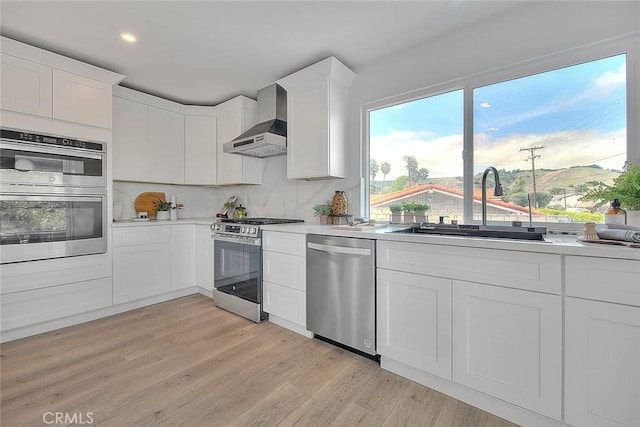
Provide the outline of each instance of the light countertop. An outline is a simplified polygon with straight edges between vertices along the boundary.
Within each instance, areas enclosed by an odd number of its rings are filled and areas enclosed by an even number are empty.
[[[351,230],[342,228],[336,228],[332,225],[320,225],[316,223],[303,223],[268,225],[261,226],[263,231],[272,231],[287,232],[299,234],[318,234],[342,237],[350,237],[401,242],[431,244],[489,249],[508,250],[553,254],[600,257],[622,259],[640,260],[640,249],[617,246],[581,242],[576,235],[548,234],[544,242],[472,237],[428,235],[396,233],[389,232],[409,227],[405,225],[381,225],[361,230]],[[154,226],[187,224],[202,225],[210,225],[219,219],[212,217],[188,218],[175,220],[119,221],[113,223],[113,228],[137,226]]]

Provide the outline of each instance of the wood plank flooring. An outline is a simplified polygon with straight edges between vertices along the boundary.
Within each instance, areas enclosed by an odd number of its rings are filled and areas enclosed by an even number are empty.
[[[213,306],[212,301],[200,294],[186,297],[87,323],[1,345],[0,422],[2,426],[42,426],[45,412],[50,421],[57,411],[76,417],[76,425],[91,418],[95,426],[347,426],[485,426],[506,427],[514,424],[381,369],[375,362],[317,340],[310,340],[268,322],[256,324]]]

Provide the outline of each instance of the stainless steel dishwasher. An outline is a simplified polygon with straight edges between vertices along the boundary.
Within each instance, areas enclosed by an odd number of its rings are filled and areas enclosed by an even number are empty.
[[[314,333],[316,337],[326,339],[372,356],[376,356],[375,337],[376,333],[375,322],[375,241],[368,239],[350,238],[316,235],[307,235],[307,329]]]

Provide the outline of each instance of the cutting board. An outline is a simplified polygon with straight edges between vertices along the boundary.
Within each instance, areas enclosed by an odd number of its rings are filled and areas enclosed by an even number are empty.
[[[153,203],[159,199],[162,201],[166,201],[166,196],[164,192],[144,192],[137,196],[134,202],[134,208],[136,212],[147,211],[149,217],[156,217],[156,209]]]

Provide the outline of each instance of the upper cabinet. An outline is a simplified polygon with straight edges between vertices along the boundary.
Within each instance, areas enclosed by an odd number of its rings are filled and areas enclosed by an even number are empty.
[[[185,123],[184,115],[178,112],[182,106],[177,104],[124,88],[116,88],[113,100],[114,119],[113,128],[113,177],[117,180],[178,184],[184,184]]]
[[[105,128],[112,128],[112,86],[122,80],[124,76],[2,37],[2,54],[0,59],[1,85],[0,105],[3,110]]]
[[[198,115],[185,115],[185,184],[196,185],[213,185],[217,184],[217,118],[214,116]]]
[[[111,128],[112,124],[112,85],[97,81],[71,73],[55,69],[53,69],[53,118],[63,120],[86,124],[98,127]]]
[[[352,71],[334,57],[330,57],[282,79],[277,82],[287,90],[287,178],[292,179],[302,179],[311,180],[333,178],[343,178],[347,176],[346,164],[348,107],[348,89],[355,76]]]
[[[1,58],[1,109],[8,110],[46,117],[52,117],[52,69],[46,66],[2,53]]]
[[[223,152],[223,145],[237,137],[255,124],[257,120],[257,106],[255,101],[242,96],[238,96],[215,107],[217,119],[217,180],[219,185],[238,184],[262,184],[262,159],[243,156]]]

